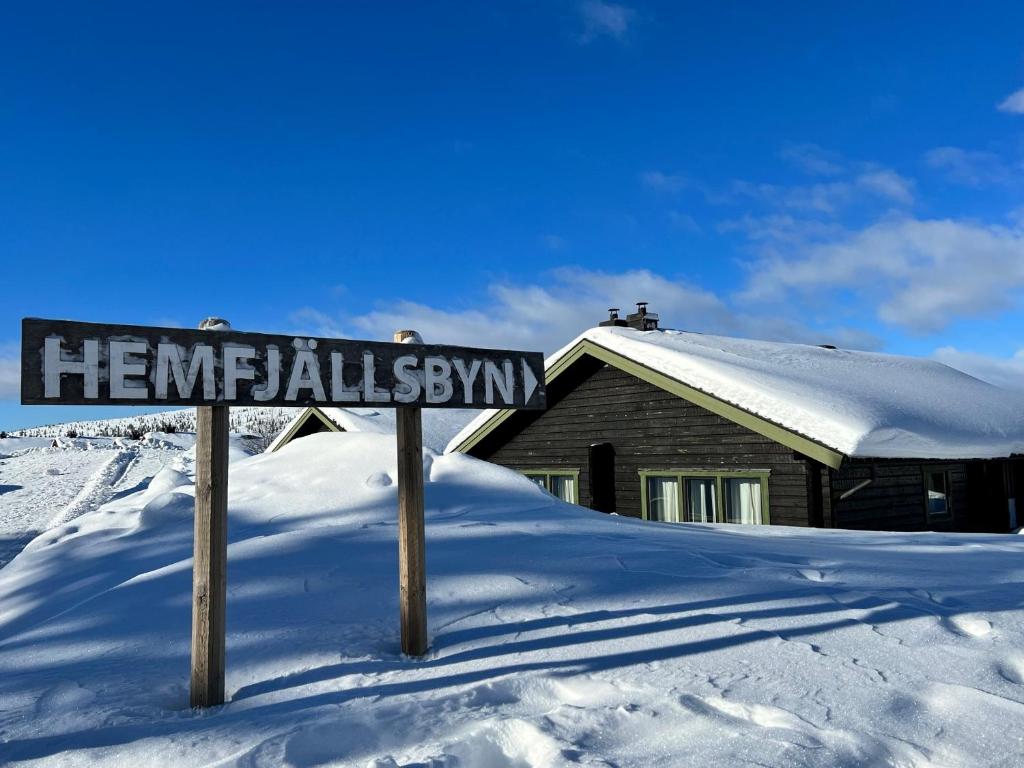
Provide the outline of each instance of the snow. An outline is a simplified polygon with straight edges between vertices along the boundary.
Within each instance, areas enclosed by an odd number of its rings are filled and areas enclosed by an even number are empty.
[[[597,513],[559,502],[514,472],[458,454],[425,453],[428,588],[431,652],[420,661],[402,657],[398,645],[395,445],[390,435],[322,433],[232,464],[230,484],[227,669],[228,704],[205,712],[188,711],[188,678],[193,487],[187,466],[159,471],[146,488],[120,497],[40,535],[0,572],[0,760],[36,765],[411,766],[860,766],[1021,766],[1024,713],[1024,540],[1013,535],[892,534],[765,527],[659,524]]]
[[[148,432],[139,441],[121,437],[11,437],[0,440],[0,568],[6,563],[35,535],[42,531],[66,524],[116,498],[134,493],[143,488],[166,466],[189,472],[194,461],[195,433]],[[229,461],[251,456],[259,446],[243,436],[232,433],[229,444]]]
[[[377,410],[368,408],[319,407],[320,411],[336,425],[347,432],[361,432],[377,434],[396,434],[396,414],[394,409]],[[436,452],[442,452],[454,434],[464,427],[475,415],[476,411],[465,409],[423,409],[421,413],[423,445]],[[286,425],[268,447],[268,451],[275,451],[295,422],[303,417],[307,409],[303,409]]]
[[[549,368],[584,339],[852,457],[948,459],[998,458],[1024,452],[1024,399],[935,361],[903,356],[824,348],[811,345],[759,341],[666,330],[642,331],[619,327],[590,328],[546,361]],[[467,425],[447,446],[451,451],[498,411],[488,409]]]
[[[12,433],[20,437],[49,438],[63,438],[69,431],[79,435],[95,437],[124,437],[133,433],[160,432],[172,427],[177,433],[194,433],[196,429],[196,409],[188,408],[154,413],[144,413],[127,417],[85,421],[75,421],[40,427],[26,428]],[[229,413],[231,432],[260,436],[266,446],[301,409],[290,407],[231,407]]]

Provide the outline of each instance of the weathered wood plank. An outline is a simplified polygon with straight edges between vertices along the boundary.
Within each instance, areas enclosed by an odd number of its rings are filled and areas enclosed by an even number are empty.
[[[508,408],[542,410],[546,404],[543,357],[541,353],[420,344],[331,339],[250,333],[224,329],[214,335],[200,330],[86,323],[28,318],[22,321],[22,404],[219,405],[297,406],[320,405],[441,408]]]
[[[229,409],[225,405],[197,408],[193,594],[190,703],[193,708],[215,706],[224,703],[226,613],[226,572]]]
[[[426,592],[424,502],[424,492],[421,409],[414,407],[405,407],[397,410],[396,415],[398,474],[398,515],[401,646],[404,653],[411,656],[423,656],[428,649]],[[405,332],[401,331],[395,334],[396,342],[401,341]]]

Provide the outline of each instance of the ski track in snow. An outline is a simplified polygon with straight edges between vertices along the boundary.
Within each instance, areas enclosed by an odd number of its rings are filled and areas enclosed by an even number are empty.
[[[117,487],[139,455],[137,448],[118,449],[110,458],[90,479],[74,499],[46,525],[48,529],[67,524],[84,514],[100,507],[112,497]]]

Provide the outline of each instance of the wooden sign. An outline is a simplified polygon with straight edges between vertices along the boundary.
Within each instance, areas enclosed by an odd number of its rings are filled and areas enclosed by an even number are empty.
[[[99,324],[29,318],[22,321],[22,404],[305,406],[312,405],[443,408],[493,408],[541,409],[545,408],[544,361],[540,353],[430,345],[331,339],[251,333]]]
[[[22,404],[147,405],[197,405],[197,421],[190,703],[194,708],[221,705],[225,697],[228,444],[228,405],[298,406],[321,405],[395,407],[398,457],[400,643],[405,654],[421,656],[428,650],[421,407],[544,409],[546,402],[543,357],[536,353],[406,343],[419,337],[412,331],[398,331],[394,343],[326,339],[236,332],[223,319],[207,318],[198,330],[98,324],[26,318],[22,328]]]

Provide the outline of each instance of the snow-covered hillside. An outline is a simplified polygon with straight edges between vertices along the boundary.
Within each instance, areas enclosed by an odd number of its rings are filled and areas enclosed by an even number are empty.
[[[147,487],[152,478],[165,467],[191,472],[195,434],[186,432],[149,432],[137,440],[119,437],[0,437],[0,568],[7,562],[37,533],[72,521],[112,500],[126,496]],[[234,433],[231,437],[231,456],[236,459],[260,452],[262,440]]]
[[[510,471],[460,455],[425,455],[430,654],[420,661],[401,657],[398,646],[396,513],[394,439],[376,434],[321,434],[231,465],[227,705],[202,713],[187,708],[193,487],[186,472],[165,469],[148,486],[43,534],[0,572],[0,760],[51,765],[433,766],[1020,766],[1024,715],[1024,538],[955,534],[888,534],[772,528],[658,524],[608,516],[561,503]]]
[[[12,431],[11,435],[29,437],[57,437],[69,435],[95,437],[123,437],[151,432],[165,432],[170,431],[195,433],[196,429],[196,412],[193,407],[149,414],[141,414],[128,417],[86,421],[71,421],[58,424]],[[256,436],[263,439],[264,444],[268,444],[294,416],[299,409],[271,407],[234,407],[229,410],[230,427],[233,432]]]

